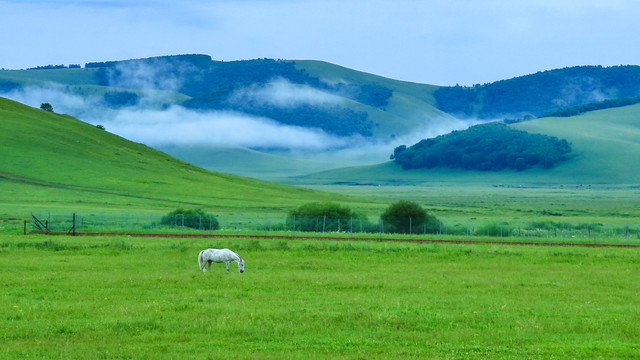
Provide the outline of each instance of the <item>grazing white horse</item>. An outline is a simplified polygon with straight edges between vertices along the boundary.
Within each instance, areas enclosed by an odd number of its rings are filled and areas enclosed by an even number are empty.
[[[214,249],[210,248],[210,249],[203,250],[199,253],[198,258],[199,266],[203,273],[205,272],[205,268],[208,263],[209,271],[211,271],[211,262],[220,263],[226,263],[226,273],[229,273],[230,264],[233,260],[237,263],[240,273],[244,273],[244,260],[236,253],[228,249]]]

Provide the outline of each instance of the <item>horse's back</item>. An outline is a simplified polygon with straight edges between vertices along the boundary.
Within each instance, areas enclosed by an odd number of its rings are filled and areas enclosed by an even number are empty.
[[[222,249],[217,249],[211,248],[202,251],[201,253],[208,261],[219,262],[225,262],[234,259],[237,255],[232,251],[226,248]]]

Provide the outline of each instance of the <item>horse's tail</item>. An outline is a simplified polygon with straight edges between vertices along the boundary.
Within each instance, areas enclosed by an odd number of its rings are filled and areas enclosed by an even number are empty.
[[[204,250],[203,250],[199,253],[198,257],[198,261],[200,270],[204,272],[205,263],[204,256],[203,257]]]

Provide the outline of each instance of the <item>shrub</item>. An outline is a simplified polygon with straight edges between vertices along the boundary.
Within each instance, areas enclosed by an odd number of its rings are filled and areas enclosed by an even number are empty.
[[[439,220],[434,216],[428,214],[420,205],[415,202],[406,200],[401,200],[389,206],[381,216],[386,232],[410,233],[421,232],[421,230],[426,233],[437,233],[439,230]]]
[[[289,212],[286,222],[287,229],[292,229],[295,221],[295,231],[351,231],[351,229],[360,231],[361,227],[363,231],[368,231],[373,227],[366,217],[354,211],[349,208],[336,203],[328,202],[315,202],[301,205],[297,208]]]
[[[186,209],[180,208],[171,212],[166,216],[162,217],[161,224],[172,226],[183,226],[196,229],[209,230],[215,230],[219,229],[219,224],[216,218],[212,215],[204,213],[201,209]]]

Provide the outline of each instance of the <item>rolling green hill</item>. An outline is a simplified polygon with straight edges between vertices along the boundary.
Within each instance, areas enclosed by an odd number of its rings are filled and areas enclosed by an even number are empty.
[[[430,122],[445,123],[455,119],[436,108],[433,93],[438,87],[429,85],[399,81],[361,72],[320,61],[293,61],[261,59],[224,62],[212,60],[208,55],[177,55],[142,59],[88,63],[82,68],[11,70],[0,71],[0,90],[8,91],[27,86],[42,88],[56,86],[59,91],[79,96],[108,108],[119,108],[138,104],[136,97],[143,91],[166,92],[162,106],[177,104],[200,110],[232,110],[258,116],[268,117],[284,124],[318,128],[339,136],[355,134],[384,138],[406,134],[420,126],[428,126]],[[274,81],[282,81],[291,86],[291,91],[302,90],[318,96],[328,95],[334,97],[330,105],[304,102],[293,105],[289,102],[274,104],[262,98],[247,97],[247,93],[258,91]],[[112,102],[113,97],[126,98],[131,101]],[[245,94],[239,102],[234,95],[238,93]]]
[[[141,144],[132,142],[66,115],[61,115],[26,106],[0,97],[0,141],[3,151],[0,161],[0,201],[4,215],[25,216],[34,211],[81,210],[144,211],[167,212],[179,207],[196,207],[219,213],[237,212],[258,213],[282,213],[305,202],[334,200],[336,195],[209,171],[189,164]],[[366,200],[347,198],[340,195],[340,199],[362,205]]]
[[[523,171],[508,170],[502,171],[471,171],[442,168],[411,170],[404,170],[392,161],[372,166],[353,167],[326,171],[292,179],[291,183],[310,184],[390,184],[467,183],[506,184],[518,186],[524,184],[565,184],[569,185],[606,184],[636,184],[640,183],[640,137],[640,105],[636,105],[602,110],[585,113],[579,116],[558,118],[548,117],[508,125],[511,127],[534,134],[542,134],[565,139],[570,143],[573,150],[568,160],[559,164],[551,170],[538,167]]]
[[[264,144],[223,145],[212,141],[191,144],[183,140],[186,134],[175,134],[180,142],[152,146],[174,156],[207,169],[278,181],[287,177],[334,168],[383,162],[397,145],[441,134],[487,120],[538,115],[561,109],[593,109],[588,104],[607,99],[616,103],[620,98],[640,96],[637,80],[640,76],[640,66],[583,66],[552,70],[470,87],[445,87],[394,80],[321,61],[260,59],[236,61],[216,61],[207,55],[176,55],[141,59],[88,63],[83,67],[0,71],[0,93],[31,89],[50,91],[44,96],[73,95],[61,111],[86,121],[110,121],[123,111],[164,111],[178,104],[191,114],[242,113],[255,119],[272,119],[279,127],[293,127],[315,134],[318,128],[330,137],[325,148],[288,153],[292,145],[286,141]],[[141,123],[138,134],[143,133],[142,127],[152,123],[155,112],[143,121],[143,116],[128,116],[127,121]],[[360,151],[367,156],[349,157],[345,154],[368,147],[377,147],[377,151]],[[553,118],[520,125],[511,125],[515,128],[556,120]],[[174,116],[174,123],[188,122],[187,117]],[[251,132],[252,129],[240,128],[235,133]],[[557,137],[572,141],[569,135]],[[53,109],[61,108],[52,100]]]
[[[205,55],[179,55],[144,59],[89,63],[83,68],[62,68],[0,71],[0,92],[42,91],[40,101],[29,100],[28,95],[16,99],[37,107],[40,102],[50,102],[56,111],[66,113],[85,121],[106,125],[107,130],[114,131],[108,122],[122,110],[133,111],[162,110],[179,104],[198,113],[229,110],[274,120],[282,124],[321,129],[338,139],[356,134],[372,142],[393,143],[396,138],[431,129],[462,128],[461,121],[437,109],[433,93],[439,87],[390,79],[319,61],[289,61],[262,59],[222,62]],[[321,151],[326,155],[321,159],[308,161],[318,154],[317,150],[288,153],[287,143],[266,147],[243,145],[224,146],[213,142],[209,145],[184,143],[154,146],[158,149],[189,162],[208,169],[271,180],[338,167],[379,162],[387,158],[385,153],[347,158],[335,152],[341,149],[328,148]],[[183,118],[175,118],[176,123],[187,121]]]

